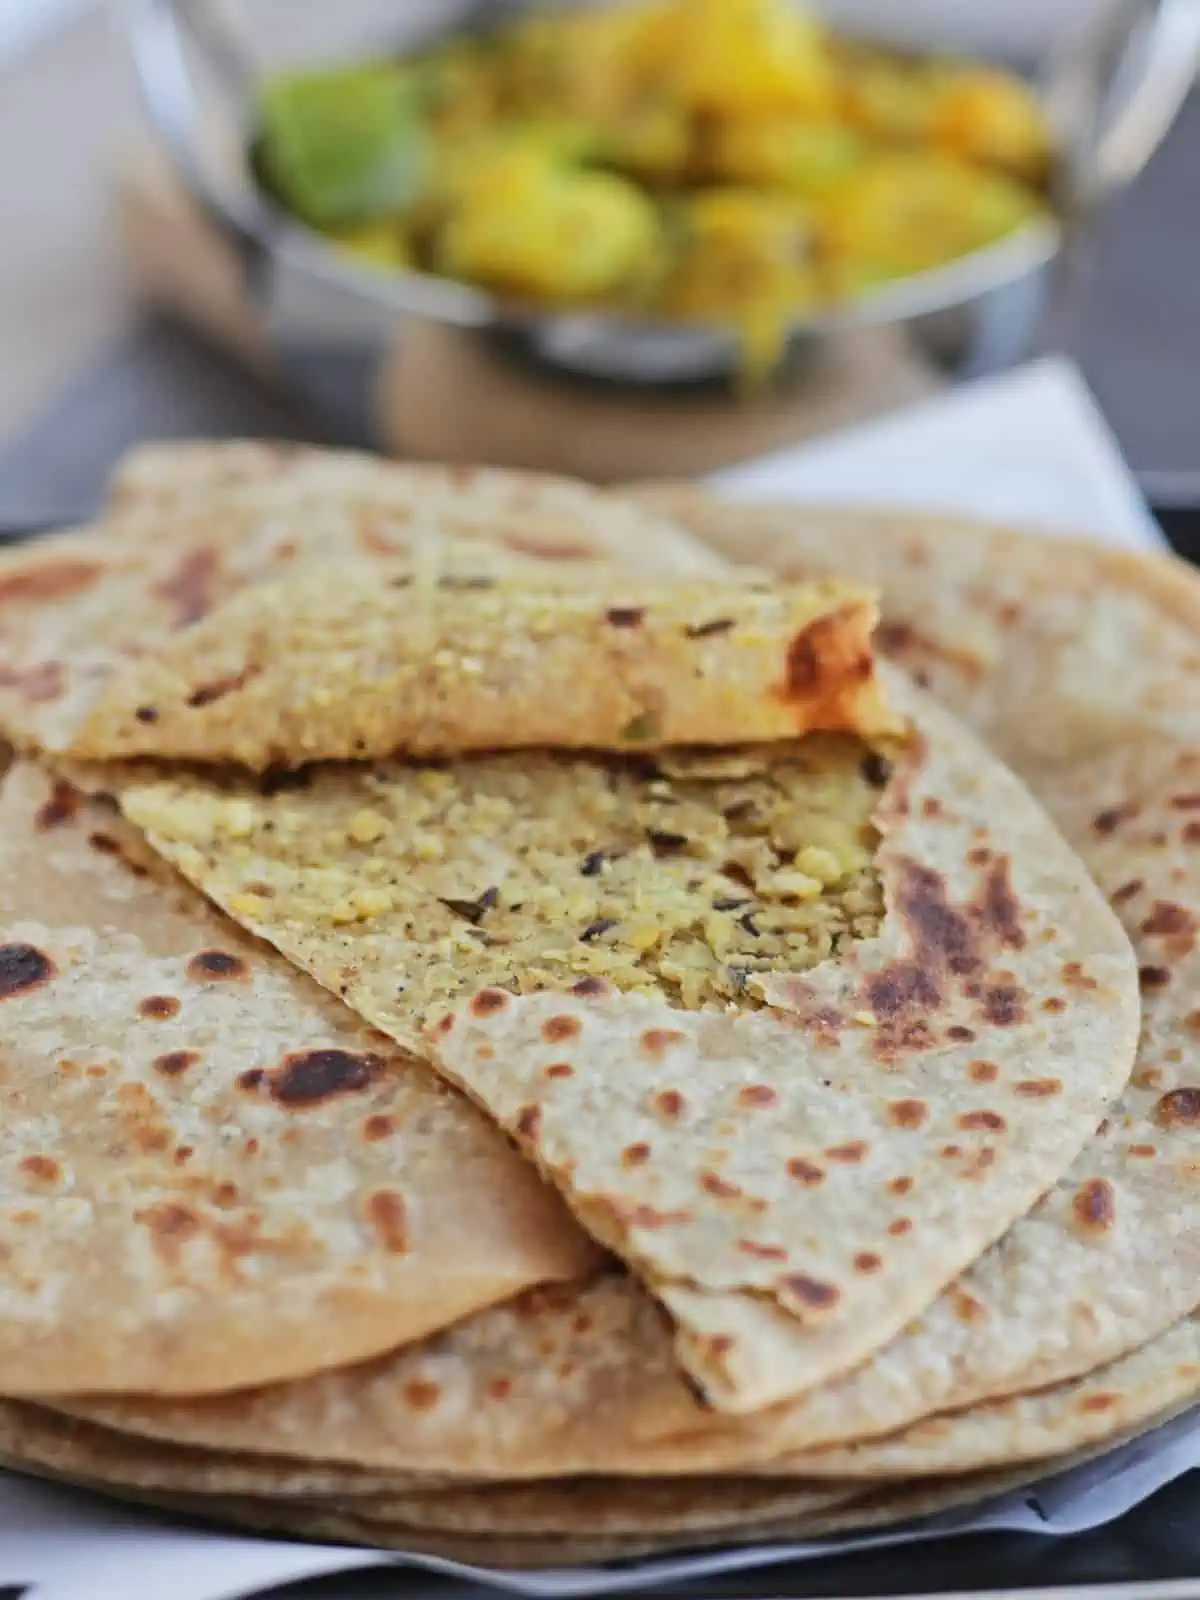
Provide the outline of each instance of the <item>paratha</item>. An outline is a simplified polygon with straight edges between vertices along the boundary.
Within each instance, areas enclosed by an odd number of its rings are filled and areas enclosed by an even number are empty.
[[[829,582],[792,589],[759,579],[664,584],[603,575],[585,588],[543,588],[538,572],[503,584],[494,573],[454,572],[423,583],[408,562],[315,565],[285,579],[249,588],[119,676],[75,736],[71,753],[93,759],[151,756],[234,763],[259,771],[322,759],[444,754],[516,747],[623,749],[773,740],[828,728],[871,735],[897,731],[878,690],[869,640],[877,613],[869,592]]]
[[[211,908],[160,861],[116,814],[25,763],[10,770],[0,796],[0,1104],[0,1241],[6,1266],[0,1293],[0,1386],[8,1395],[121,1390],[199,1393],[312,1372],[386,1350],[540,1281],[587,1272],[596,1255],[559,1202],[484,1119],[417,1062]]]
[[[1029,795],[967,737],[897,681],[898,708],[915,723],[873,826],[886,835],[878,866],[891,914],[878,941],[878,885],[864,865],[873,760],[828,740],[717,753],[716,779],[705,782],[702,751],[681,779],[557,755],[332,770],[278,796],[230,779],[178,777],[123,789],[124,812],[199,887],[406,1046],[475,987],[486,990],[455,1034],[425,1033],[445,1070],[487,1106],[561,1186],[564,1163],[587,1162],[583,1149],[547,1146],[557,1096],[607,1175],[591,1172],[579,1217],[648,1277],[681,1324],[680,1359],[714,1402],[730,1410],[756,1410],[855,1365],[921,1309],[1064,1169],[1128,1075],[1136,1029],[1136,983],[1129,941]],[[568,1040],[598,1017],[597,1003],[560,997],[568,976],[639,992],[626,1024],[606,1019],[604,1045],[638,1061],[612,1122]],[[683,1187],[647,1148],[691,1122],[678,1074],[745,1083],[738,1135],[723,1100],[701,1107]],[[528,1011],[507,1079],[476,1069],[476,1033]],[[850,842],[846,864],[806,836],[808,791],[836,796],[824,823]],[[787,1012],[788,1022],[698,1020],[698,1007],[763,1002]],[[751,1135],[774,1169],[724,1174],[719,1145]],[[1039,1062],[1035,1089],[1012,1087],[1000,1112],[990,1083],[1026,1058]],[[654,1265],[702,1193],[687,1264]],[[559,1060],[568,1066],[543,1093],[528,1082]],[[552,996],[507,1007],[509,988]],[[722,1238],[715,1280],[699,1263]],[[723,776],[750,769],[750,794]],[[636,1040],[662,1038],[657,1062]],[[776,811],[764,829],[765,795]]]
[[[917,1335],[901,1337],[849,1379],[743,1423],[704,1415],[673,1372],[667,1323],[628,1279],[540,1293],[468,1320],[445,1336],[368,1366],[255,1393],[238,1409],[221,1400],[171,1404],[132,1400],[99,1407],[101,1419],[136,1431],[244,1450],[272,1450],[418,1470],[423,1464],[480,1475],[727,1470],[825,1441],[869,1437],[946,1407],[1074,1378],[1156,1337],[1197,1305],[1200,1193],[1194,1180],[1196,1130],[1157,1111],[1198,1081],[1187,955],[1163,957],[1164,936],[1141,931],[1161,899],[1200,919],[1200,834],[1176,799],[1200,789],[1200,768],[1180,738],[1196,727],[1199,607],[1196,577],[1183,565],[942,518],[719,506],[690,494],[670,497],[673,512],[752,560],[806,574],[847,570],[885,593],[885,642],[1022,769],[1111,894],[1140,878],[1143,886],[1118,907],[1144,965],[1169,972],[1143,992],[1146,1022],[1136,1071],[1151,1077],[1126,1091],[1101,1141],[1083,1154],[1052,1193],[923,1317]],[[1116,1225],[1083,1224],[1095,1195],[1111,1185]],[[433,1384],[434,1404],[418,1413],[406,1394],[412,1382]],[[556,1354],[546,1363],[537,1352],[549,1341]],[[1123,814],[1140,789],[1142,810]],[[1073,766],[1090,747],[1094,762]]]

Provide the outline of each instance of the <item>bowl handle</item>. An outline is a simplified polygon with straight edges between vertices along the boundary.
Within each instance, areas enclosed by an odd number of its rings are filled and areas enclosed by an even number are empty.
[[[1082,39],[1073,38],[1049,77],[1044,97],[1063,155],[1061,200],[1068,209],[1090,208],[1137,175],[1160,144],[1196,79],[1200,63],[1200,0],[1122,0],[1106,9],[1097,26]]]

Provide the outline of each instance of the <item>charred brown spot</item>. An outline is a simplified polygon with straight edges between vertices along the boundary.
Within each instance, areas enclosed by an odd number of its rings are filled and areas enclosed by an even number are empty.
[[[1060,996],[1049,996],[1042,1004],[1042,1011],[1053,1014],[1062,1014],[1067,1010],[1068,1004],[1065,998]]]
[[[178,1050],[165,1053],[154,1058],[153,1065],[155,1070],[167,1077],[179,1076],[201,1060],[200,1052],[193,1050]]]
[[[1078,961],[1069,961],[1062,966],[1061,973],[1064,982],[1070,987],[1086,990],[1094,990],[1097,986],[1096,980],[1087,973]]]
[[[556,1015],[547,1019],[541,1026],[541,1037],[548,1042],[558,1043],[574,1038],[581,1032],[581,1026],[577,1018],[564,1015]]]
[[[618,628],[632,628],[640,626],[645,618],[646,612],[644,607],[610,607],[605,614],[605,619],[609,625]]]
[[[1181,833],[1182,841],[1190,845],[1200,843],[1200,821],[1188,821]]]
[[[247,666],[237,673],[227,675],[198,686],[187,695],[186,704],[189,708],[197,709],[206,707],[215,703],[231,694],[240,691],[249,682],[261,672],[261,668]]]
[[[786,1169],[790,1177],[806,1186],[813,1187],[817,1186],[824,1182],[826,1174],[823,1168],[808,1160],[798,1157],[793,1157],[786,1162]]]
[[[489,1397],[497,1401],[507,1400],[512,1394],[514,1385],[512,1379],[501,1377],[490,1381],[488,1388]]]
[[[563,1079],[573,1077],[576,1071],[570,1063],[564,1061],[550,1064],[543,1071],[543,1076],[549,1079]]]
[[[623,1150],[621,1158],[622,1166],[628,1168],[642,1165],[651,1158],[651,1146],[644,1142],[638,1142],[628,1146]]]
[[[964,1113],[958,1118],[957,1126],[964,1131],[983,1130],[999,1132],[1005,1130],[1007,1126],[1006,1119],[999,1113],[985,1108]]]
[[[111,835],[101,830],[90,832],[88,839],[89,847],[98,853],[111,856],[121,855],[121,847],[119,841]]]
[[[1139,984],[1142,992],[1152,992],[1160,990],[1168,986],[1170,982],[1170,972],[1167,967],[1155,965],[1143,965],[1138,968]]]
[[[174,569],[157,587],[156,593],[172,607],[175,626],[181,628],[201,620],[213,607],[218,597],[218,583],[221,565],[220,553],[215,547],[201,546],[186,553]]]
[[[890,1193],[897,1196],[901,1196],[911,1192],[914,1186],[914,1180],[908,1176],[901,1176],[889,1181],[887,1186]]]
[[[860,1252],[854,1256],[855,1270],[863,1274],[870,1274],[880,1270],[883,1264],[882,1259],[879,1255],[873,1252]]]
[[[778,1101],[778,1096],[775,1090],[768,1085],[760,1084],[745,1085],[739,1090],[737,1098],[739,1104],[748,1108],[765,1108],[773,1106]]]
[[[82,797],[70,784],[59,781],[54,783],[51,793],[35,813],[35,827],[40,831],[48,831],[66,825],[75,819],[82,802]]]
[[[967,860],[969,864],[976,866],[985,866],[991,858],[991,850],[986,846],[972,846],[967,853]]]
[[[940,1154],[943,1159],[955,1159],[961,1156],[963,1152],[960,1146],[954,1143],[947,1143],[941,1147]]]
[[[254,1091],[261,1087],[266,1079],[266,1071],[261,1068],[252,1068],[244,1071],[237,1076],[236,1081],[238,1087],[247,1092]]]
[[[1200,1128],[1200,1087],[1182,1087],[1164,1094],[1155,1105],[1153,1119],[1158,1126],[1164,1128]]]
[[[887,1232],[894,1237],[903,1236],[912,1230],[913,1224],[912,1219],[905,1215],[894,1220],[888,1225]]]
[[[691,1221],[691,1214],[687,1209],[661,1210],[651,1205],[642,1203],[626,1208],[618,1208],[618,1214],[625,1223],[631,1227],[655,1230],[665,1226]]]
[[[152,995],[139,1002],[137,1013],[146,1020],[168,1020],[177,1016],[181,1008],[180,1001],[175,996]]]
[[[803,1274],[791,1274],[779,1280],[779,1291],[793,1301],[807,1309],[817,1311],[828,1310],[837,1304],[841,1297],[839,1290],[834,1286]]]
[[[434,1381],[414,1379],[406,1383],[403,1388],[404,1399],[409,1409],[418,1412],[428,1412],[436,1407],[441,1397],[441,1387]]]
[[[1097,814],[1092,821],[1092,828],[1099,836],[1106,837],[1112,835],[1126,822],[1132,820],[1138,814],[1138,807],[1130,802],[1108,808]]]
[[[276,1069],[265,1075],[271,1099],[290,1109],[305,1109],[319,1105],[341,1094],[363,1092],[373,1084],[384,1069],[384,1058],[371,1052],[355,1053],[336,1048],[325,1048],[286,1054]]]
[[[227,980],[242,980],[249,976],[249,964],[241,957],[216,948],[195,954],[187,963],[187,975],[196,981]]]
[[[366,1203],[366,1213],[368,1221],[384,1250],[391,1254],[406,1254],[409,1247],[409,1234],[406,1204],[402,1195],[395,1191],[387,1189],[381,1189],[368,1196]]]
[[[779,690],[780,697],[789,702],[835,701],[846,687],[864,683],[872,676],[874,666],[871,654],[858,635],[856,606],[842,606],[806,625],[789,641],[785,659],[784,680]]]
[[[1144,889],[1144,881],[1140,879],[1132,879],[1119,886],[1111,895],[1111,900],[1114,905],[1121,905],[1138,895]]]
[[[515,1131],[532,1144],[536,1144],[540,1141],[542,1122],[542,1110],[539,1104],[529,1104],[520,1109],[515,1120]]]
[[[731,1199],[740,1197],[744,1192],[741,1187],[722,1178],[716,1173],[706,1171],[700,1175],[700,1184],[704,1191],[718,1199]]]
[[[365,1119],[363,1125],[363,1138],[369,1142],[376,1142],[390,1136],[395,1130],[396,1124],[394,1118],[386,1114],[373,1114]]]
[[[0,1000],[12,998],[40,987],[56,976],[56,969],[49,957],[32,945],[25,943],[0,944]]]
[[[1140,1159],[1152,1159],[1157,1155],[1156,1147],[1150,1144],[1141,1143],[1129,1145],[1128,1152],[1131,1156]]]
[[[1104,1413],[1119,1404],[1119,1396],[1106,1392],[1100,1392],[1083,1398],[1080,1403],[1080,1410],[1091,1413]]]
[[[960,1321],[968,1323],[980,1320],[984,1315],[984,1307],[976,1298],[957,1286],[953,1286],[949,1292],[956,1316]]]
[[[951,1025],[946,1030],[946,1038],[951,1041],[964,1043],[974,1041],[976,1035],[974,1030],[963,1025]]]
[[[656,1028],[646,1030],[641,1036],[639,1041],[641,1049],[653,1058],[661,1057],[676,1046],[686,1042],[686,1036],[678,1030]]]
[[[571,986],[571,993],[583,997],[599,997],[608,993],[608,984],[604,979],[594,976],[589,976],[581,979]]]
[[[1021,1097],[1030,1098],[1044,1098],[1056,1096],[1062,1092],[1063,1086],[1060,1079],[1052,1077],[1022,1081],[1014,1086],[1014,1092]]]
[[[103,569],[98,563],[75,560],[61,560],[15,573],[0,580],[0,605],[11,601],[38,603],[60,601],[78,593],[90,586],[100,577]]]
[[[658,1093],[654,1098],[654,1103],[657,1109],[662,1115],[674,1119],[682,1115],[686,1106],[686,1099],[680,1091],[673,1089],[666,1089]]]
[[[833,1162],[844,1164],[855,1164],[861,1162],[867,1153],[868,1147],[865,1141],[850,1141],[844,1144],[828,1148],[824,1152],[826,1158]]]
[[[24,1157],[20,1163],[20,1170],[28,1176],[40,1182],[56,1182],[61,1175],[59,1164],[52,1158],[44,1155],[37,1154]]]
[[[781,1246],[745,1239],[739,1239],[736,1243],[739,1250],[743,1253],[756,1259],[776,1261],[787,1261],[789,1252]]]
[[[993,859],[985,877],[983,903],[983,918],[985,931],[994,935],[1003,947],[1023,950],[1027,941],[1021,918],[1021,907],[1011,885],[1011,861],[1006,855]]]
[[[1014,1026],[1026,1020],[1027,1014],[1024,1004],[1025,994],[1014,982],[999,982],[986,985],[980,1000],[980,1010],[986,1021],[994,1027]]]
[[[1112,1226],[1116,1217],[1115,1194],[1111,1184],[1105,1179],[1090,1179],[1080,1186],[1073,1199],[1073,1209],[1077,1222],[1087,1230],[1104,1231]]]
[[[137,722],[147,725],[151,725],[159,721],[159,711],[151,705],[143,705],[136,708],[134,714]]]
[[[1188,793],[1171,797],[1170,802],[1172,808],[1181,811],[1189,811],[1200,810],[1200,793]]]
[[[1141,930],[1143,934],[1154,936],[1194,935],[1197,927],[1194,917],[1182,906],[1173,902],[1162,900],[1154,900],[1150,914],[1142,921]]]
[[[473,1014],[481,1017],[495,1014],[504,1009],[509,1001],[509,996],[503,991],[495,989],[486,989],[475,995],[470,1004],[470,1008]]]
[[[134,1213],[134,1220],[148,1228],[155,1251],[169,1263],[177,1258],[180,1247],[200,1231],[201,1225],[199,1217],[185,1206],[176,1202],[163,1201]]]
[[[928,1107],[925,1102],[915,1099],[903,1099],[891,1103],[888,1107],[889,1120],[897,1127],[912,1129],[920,1127],[928,1116]]]
[[[995,1081],[999,1074],[999,1069],[996,1063],[988,1060],[974,1060],[968,1066],[968,1075],[974,1082],[983,1083]]]

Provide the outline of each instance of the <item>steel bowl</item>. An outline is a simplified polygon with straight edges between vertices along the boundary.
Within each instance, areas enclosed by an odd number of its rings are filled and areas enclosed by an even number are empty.
[[[254,182],[246,157],[263,66],[253,47],[252,17],[221,0],[125,0],[124,19],[144,108],[153,134],[191,198],[235,251],[281,371],[310,399],[344,421],[368,390],[369,375],[416,321],[445,324],[503,340],[512,351],[561,372],[644,387],[726,380],[736,369],[740,350],[733,330],[517,304],[466,284],[412,273],[385,274],[359,266],[271,203]],[[1138,173],[1169,128],[1200,66],[1200,0],[1117,0],[1032,74],[1053,132],[1052,216],[1039,218],[988,247],[894,282],[795,323],[787,350],[793,362],[842,329],[904,324],[917,342],[959,373],[976,375],[1010,365],[1030,349],[1056,269],[1083,236],[1095,208]],[[510,0],[441,0],[437,5],[409,7],[406,37],[397,42],[394,21],[384,47],[415,48],[445,33],[494,21]],[[885,38],[897,0],[856,8],[857,34]],[[879,29],[870,29],[865,11],[878,12]],[[298,20],[292,0],[287,23]]]

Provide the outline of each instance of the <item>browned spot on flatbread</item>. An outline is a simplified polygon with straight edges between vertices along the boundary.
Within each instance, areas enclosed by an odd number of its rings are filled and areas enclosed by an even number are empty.
[[[539,1104],[530,1104],[521,1108],[515,1120],[516,1132],[534,1145],[540,1141],[542,1122],[542,1110]]]
[[[872,1274],[882,1268],[883,1264],[882,1258],[876,1252],[860,1252],[854,1256],[855,1270],[862,1274]]]
[[[0,945],[0,1001],[27,993],[47,983],[57,975],[57,970],[48,956],[30,944],[18,942]]]
[[[899,1237],[911,1231],[913,1226],[912,1219],[906,1216],[902,1216],[889,1223],[887,1231],[892,1237]]]
[[[22,1158],[19,1169],[27,1176],[41,1182],[49,1183],[56,1182],[61,1175],[61,1169],[57,1161],[47,1155],[35,1154]]]
[[[836,726],[838,706],[845,697],[871,678],[874,668],[872,655],[856,634],[857,606],[843,606],[805,625],[789,642],[786,653],[783,681],[777,691],[780,699],[805,707],[805,719]]]
[[[197,981],[217,981],[244,980],[250,976],[249,964],[241,957],[218,949],[210,949],[198,953],[189,959],[186,970],[189,977]]]
[[[1167,987],[1170,982],[1170,970],[1162,965],[1147,964],[1138,967],[1139,985],[1143,992],[1153,992]]]
[[[290,1109],[306,1109],[320,1105],[339,1095],[366,1091],[384,1070],[384,1058],[369,1052],[356,1053],[336,1048],[325,1048],[290,1053],[284,1056],[279,1066],[259,1079],[266,1081],[271,1099]],[[244,1072],[238,1081],[248,1087],[255,1086],[245,1082],[252,1074]]]
[[[50,794],[35,813],[35,826],[38,831],[48,831],[67,825],[75,819],[82,803],[82,796],[70,784],[56,780]]]
[[[1200,843],[1200,821],[1192,821],[1185,824],[1181,834],[1182,841],[1190,845]]]
[[[1081,1401],[1079,1409],[1085,1412],[1094,1413],[1102,1413],[1112,1409],[1120,1403],[1119,1396],[1108,1392],[1102,1392],[1086,1396]]]
[[[982,914],[984,932],[993,935],[1003,947],[1018,950],[1025,948],[1027,940],[1020,913],[1020,905],[1011,885],[1011,863],[1009,857],[1002,855],[993,859],[988,868],[985,878]]]
[[[1061,1093],[1063,1088],[1062,1082],[1059,1078],[1051,1077],[1021,1081],[1014,1085],[1014,1093],[1025,1098],[1046,1098],[1055,1096]]]
[[[1137,896],[1144,888],[1144,881],[1138,877],[1127,881],[1114,890],[1111,896],[1111,900],[1114,905],[1120,905]]]
[[[985,985],[980,1000],[981,1015],[993,1027],[1014,1026],[1028,1019],[1024,1002],[1026,997],[1024,991],[1014,982],[996,982]]]
[[[434,1381],[415,1379],[408,1382],[403,1386],[403,1395],[406,1403],[411,1410],[419,1412],[428,1412],[436,1407],[441,1397],[441,1387]]]
[[[238,672],[226,675],[198,686],[189,693],[186,699],[187,706],[194,709],[204,708],[215,703],[231,694],[239,691],[261,673],[262,667],[255,665],[248,665]]]
[[[919,1128],[928,1117],[929,1109],[925,1102],[917,1099],[902,1099],[889,1104],[887,1110],[889,1119],[895,1126],[908,1129]]]
[[[681,1116],[686,1108],[686,1099],[680,1091],[673,1089],[666,1089],[661,1091],[654,1096],[654,1106],[662,1115],[672,1119],[676,1119]]]
[[[861,1162],[867,1154],[868,1146],[865,1141],[858,1140],[827,1148],[823,1153],[829,1161],[841,1164],[856,1164]]]
[[[101,576],[103,569],[99,563],[76,560],[62,560],[16,573],[0,579],[0,605],[10,602],[27,603],[59,602],[79,593],[91,585]]]
[[[153,995],[143,998],[138,1005],[138,1014],[146,1020],[168,1020],[174,1018],[182,1008],[180,1002],[175,996]]]
[[[1111,1184],[1105,1179],[1090,1179],[1079,1186],[1073,1201],[1073,1210],[1077,1223],[1086,1230],[1092,1232],[1103,1232],[1112,1227],[1116,1218],[1115,1193]]]
[[[604,979],[594,976],[588,976],[579,980],[571,986],[570,992],[580,997],[599,997],[607,994],[609,987]]]
[[[980,1301],[957,1285],[953,1285],[948,1292],[956,1317],[963,1322],[970,1323],[980,1320],[985,1314],[984,1307]]]
[[[686,1036],[678,1030],[659,1028],[653,1028],[645,1031],[640,1037],[639,1044],[642,1051],[653,1058],[661,1057],[678,1044],[686,1042]]]
[[[220,550],[212,546],[199,546],[184,553],[175,567],[157,586],[156,593],[172,607],[174,627],[182,628],[198,622],[212,610],[219,597],[218,586],[221,570]]]
[[[503,991],[494,989],[485,989],[476,995],[470,1003],[471,1012],[477,1016],[488,1016],[496,1014],[507,1006],[510,997]]]
[[[409,1238],[407,1210],[403,1196],[394,1190],[380,1189],[371,1194],[366,1200],[366,1213],[368,1221],[384,1250],[391,1254],[405,1254],[409,1248]]]
[[[149,1230],[154,1251],[169,1266],[177,1266],[183,1245],[198,1234],[201,1228],[200,1218],[187,1207],[177,1202],[162,1201],[134,1213],[134,1220]]]
[[[818,1312],[830,1310],[841,1300],[841,1294],[837,1287],[804,1274],[790,1274],[777,1281],[777,1289],[780,1296],[806,1310]]]
[[[997,1132],[1004,1131],[1007,1126],[1006,1119],[998,1112],[987,1109],[978,1109],[961,1114],[957,1121],[957,1126],[964,1131],[983,1130]]]
[[[365,1119],[362,1128],[364,1140],[371,1142],[377,1142],[390,1136],[396,1130],[396,1123],[394,1118],[387,1114],[377,1113],[369,1116]]]
[[[154,1058],[153,1066],[156,1071],[167,1077],[178,1077],[202,1059],[199,1051],[182,1049],[165,1053]]]
[[[1134,819],[1138,815],[1139,807],[1132,802],[1115,805],[1098,813],[1092,818],[1092,830],[1102,837],[1111,836],[1127,822]]]
[[[1200,810],[1200,793],[1192,792],[1171,797],[1169,802],[1172,808],[1181,811],[1193,811]]]
[[[554,1015],[543,1022],[540,1032],[543,1039],[548,1042],[562,1042],[577,1036],[580,1031],[580,1024],[577,1018],[565,1015]]]
[[[543,1069],[543,1076],[549,1079],[565,1079],[575,1076],[575,1070],[569,1062],[562,1061],[550,1064]]]
[[[731,1199],[741,1197],[744,1191],[740,1186],[722,1178],[717,1174],[706,1170],[700,1174],[700,1186],[709,1194],[716,1198],[725,1199]]]
[[[643,1141],[628,1145],[622,1152],[621,1163],[623,1167],[629,1168],[642,1165],[651,1158],[651,1146]]]
[[[773,1244],[767,1244],[747,1239],[739,1239],[736,1243],[739,1250],[743,1253],[757,1259],[779,1261],[786,1261],[788,1257],[788,1251],[781,1246]]]
[[[1153,1114],[1155,1123],[1162,1128],[1200,1128],[1200,1087],[1180,1087],[1161,1096],[1155,1106]]]
[[[968,1064],[968,1075],[972,1081],[979,1083],[994,1082],[999,1075],[999,1069],[996,1063],[989,1060],[975,1060]]]
[[[737,1100],[740,1105],[749,1108],[766,1108],[775,1105],[778,1099],[777,1092],[767,1084],[750,1084],[742,1087],[738,1092]]]
[[[790,1177],[808,1187],[815,1187],[824,1182],[826,1174],[820,1166],[810,1161],[800,1157],[793,1157],[786,1162],[786,1169]]]
[[[943,662],[971,681],[977,681],[983,674],[983,663],[976,657],[964,651],[955,649],[919,632],[912,624],[902,621],[884,619],[875,631],[875,644],[881,652],[901,659],[912,656]],[[924,686],[928,687],[928,678],[926,674]]]

